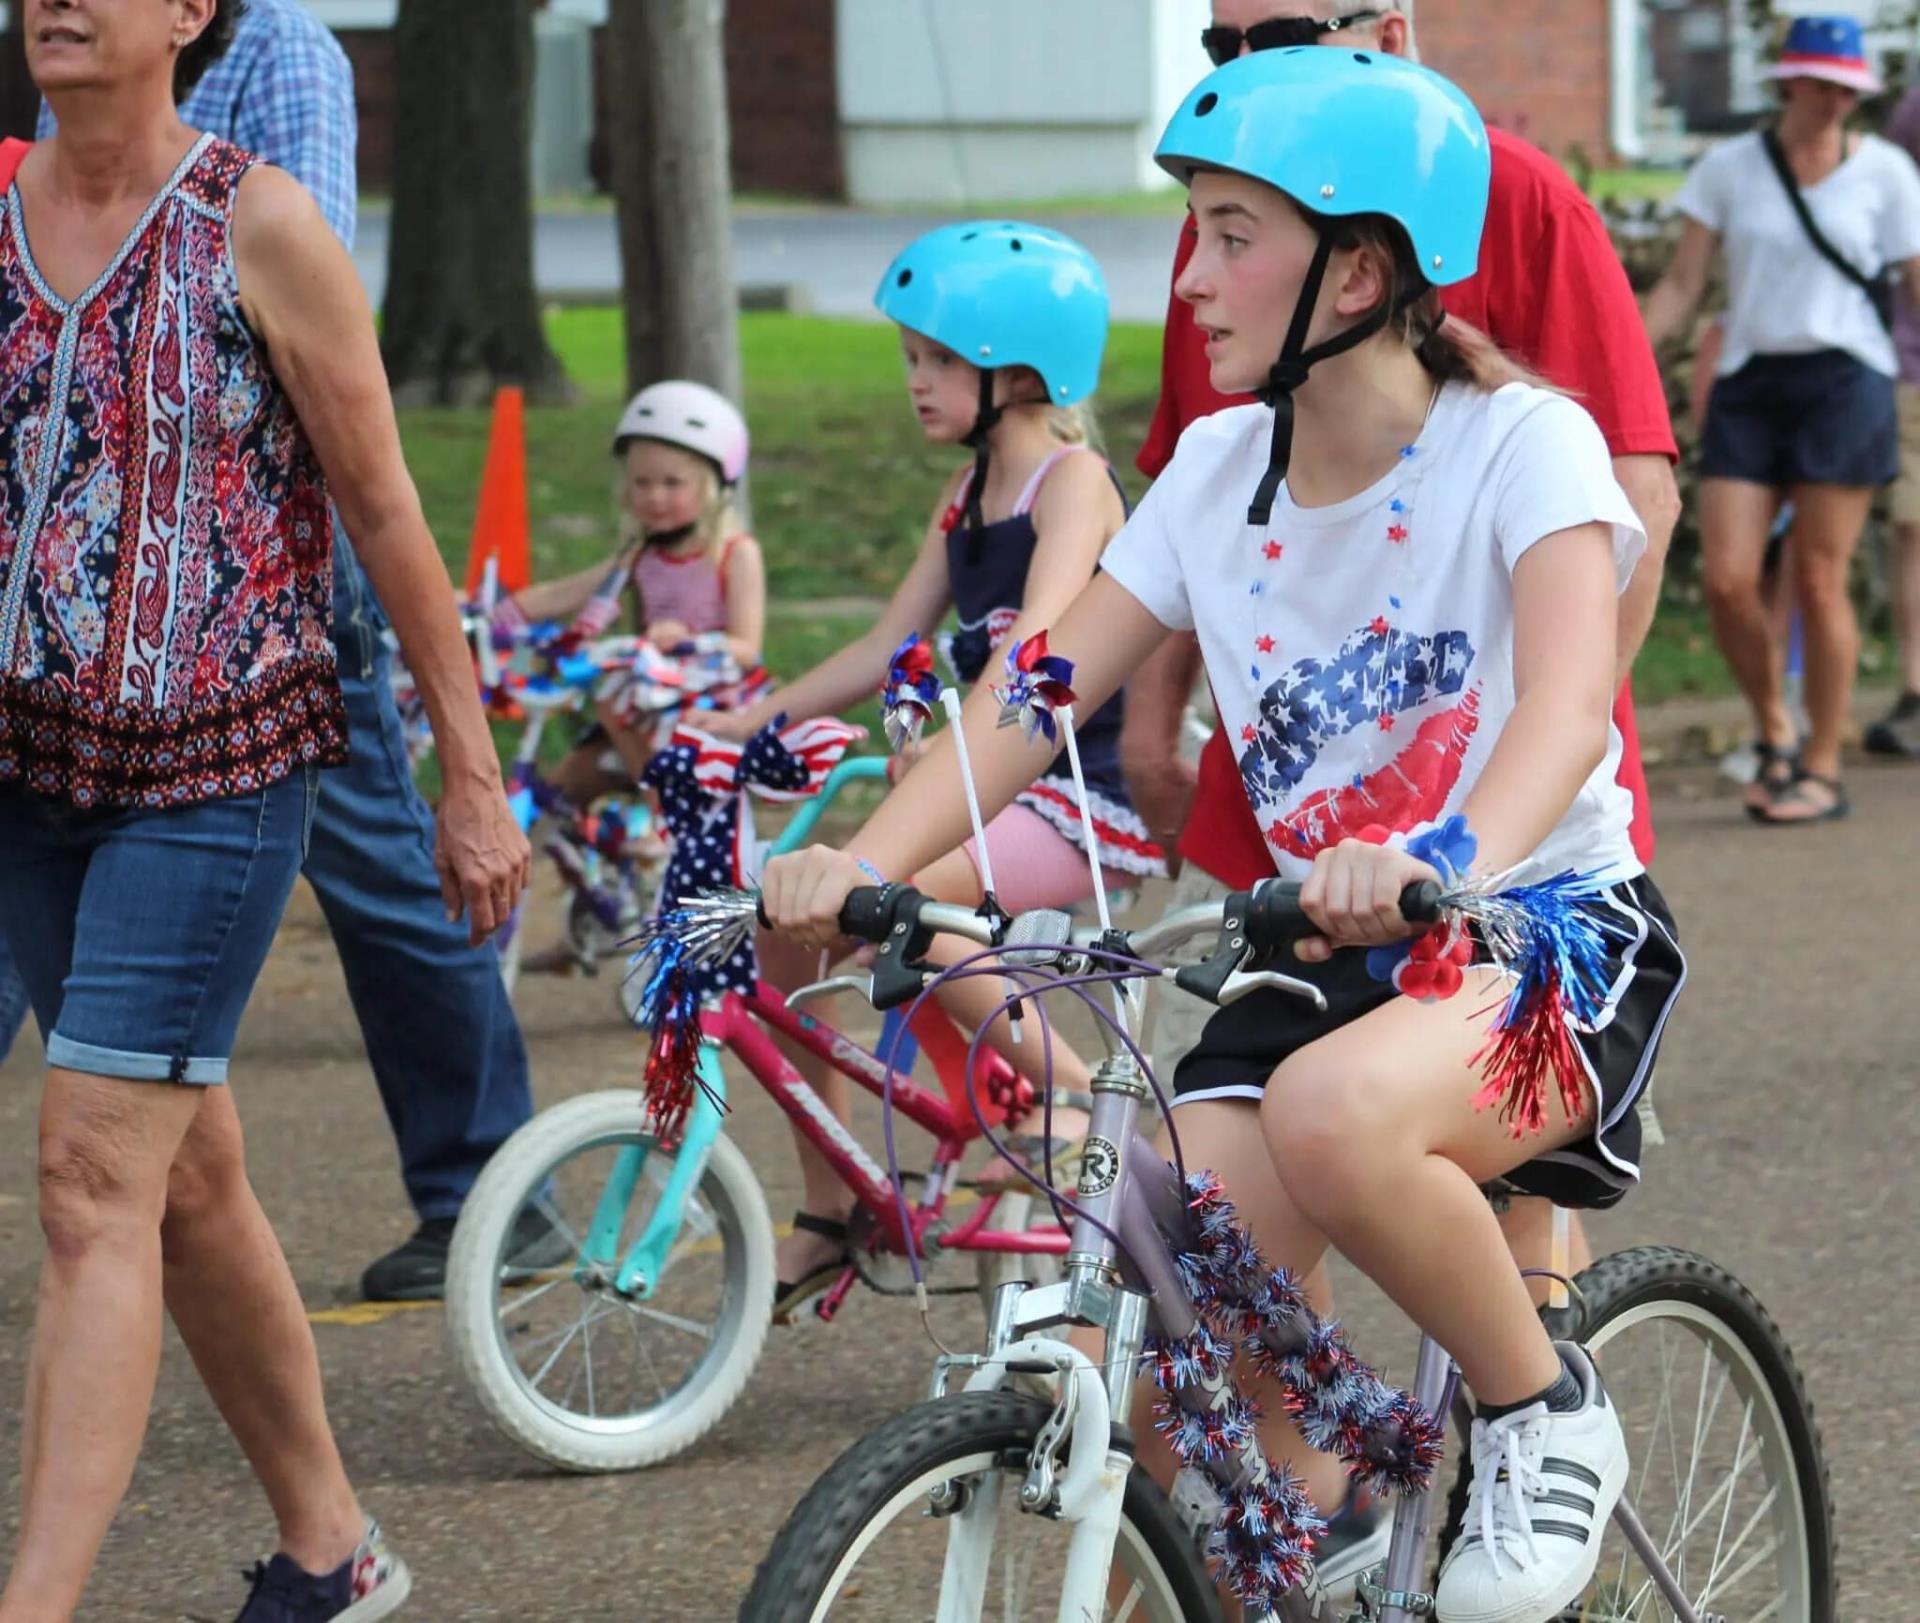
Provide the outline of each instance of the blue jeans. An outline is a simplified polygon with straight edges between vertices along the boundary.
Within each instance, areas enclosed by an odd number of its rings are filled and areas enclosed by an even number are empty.
[[[489,1157],[532,1113],[526,1050],[491,946],[471,947],[464,922],[448,923],[432,858],[434,831],[431,813],[413,785],[389,680],[384,616],[358,560],[335,525],[335,639],[350,728],[351,764],[323,774],[305,873],[326,916],[398,1148],[406,1190],[421,1219],[453,1218]]]
[[[318,792],[318,768],[296,765],[293,774],[265,788],[175,807],[85,809],[9,787],[0,790],[0,921],[46,1037],[50,1066],[136,1082],[214,1085],[225,1083],[235,1035],[301,866]]]
[[[4,937],[0,935],[0,1063],[4,1061],[23,1024],[30,1005],[25,985],[16,969]]]

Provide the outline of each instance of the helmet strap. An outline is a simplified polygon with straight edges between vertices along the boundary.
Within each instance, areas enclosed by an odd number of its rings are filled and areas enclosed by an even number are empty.
[[[645,532],[643,539],[643,546],[648,549],[663,549],[677,545],[692,537],[698,526],[697,522],[685,524],[670,530]]]
[[[977,565],[980,561],[983,544],[984,521],[982,505],[990,460],[989,435],[1002,418],[1002,409],[994,400],[994,372],[983,367],[979,372],[978,405],[974,424],[962,441],[975,452],[965,511],[969,534],[969,563]]]
[[[1306,380],[1313,365],[1348,351],[1383,329],[1400,311],[1427,291],[1423,286],[1379,306],[1352,326],[1308,350],[1306,339],[1334,247],[1331,236],[1323,231],[1305,277],[1281,352],[1256,398],[1273,409],[1274,417],[1268,464],[1248,510],[1248,524],[1263,527],[1270,523],[1277,491],[1289,472],[1294,429],[1294,393]]]

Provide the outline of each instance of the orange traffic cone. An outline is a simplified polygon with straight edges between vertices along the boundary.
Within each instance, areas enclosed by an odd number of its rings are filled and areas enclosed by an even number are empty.
[[[478,598],[488,573],[488,560],[494,561],[493,586],[496,593],[515,593],[530,584],[530,530],[527,489],[523,391],[517,387],[503,387],[496,392],[488,450],[473,528],[465,584],[468,600]]]

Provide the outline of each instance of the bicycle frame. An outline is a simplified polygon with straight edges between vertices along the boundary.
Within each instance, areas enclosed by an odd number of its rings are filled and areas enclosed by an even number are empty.
[[[1131,1456],[1114,1438],[1114,1428],[1127,1426],[1149,1328],[1170,1339],[1189,1334],[1198,1320],[1165,1238],[1186,1230],[1186,1200],[1172,1167],[1137,1131],[1138,1115],[1150,1092],[1136,1061],[1106,1032],[1109,1056],[1095,1073],[1088,1143],[1115,1151],[1110,1165],[1084,1161],[1064,1281],[1038,1289],[1013,1281],[996,1292],[984,1357],[943,1357],[936,1366],[932,1394],[943,1395],[952,1370],[971,1368],[968,1391],[996,1389],[1013,1371],[1055,1370],[1057,1410],[1037,1442],[1021,1492],[1022,1509],[1051,1512],[1071,1526],[1058,1623],[1074,1623],[1103,1614]],[[1387,1563],[1360,1581],[1358,1618],[1377,1623],[1419,1623],[1434,1616],[1434,1596],[1424,1588],[1433,1500],[1433,1489],[1399,1498]],[[978,1582],[989,1566],[1002,1472],[996,1472],[952,1517],[937,1623],[980,1623],[984,1598]],[[1679,1623],[1702,1623],[1624,1495],[1613,1515]],[[1412,1394],[1432,1415],[1450,1415],[1460,1388],[1458,1367],[1436,1341],[1422,1336]],[[1287,1593],[1265,1623],[1333,1623],[1333,1602],[1315,1583]],[[1047,1332],[1069,1327],[1103,1331],[1104,1361]],[[1072,1441],[1065,1470],[1057,1473],[1055,1454]]]
[[[892,1078],[893,1106],[936,1139],[927,1183],[903,1224],[890,1177],[777,1048],[769,1032],[778,1033],[876,1096],[888,1091],[889,1061],[809,1015],[787,1008],[783,994],[762,980],[749,995],[729,994],[701,1020],[706,1041],[698,1062],[702,1082],[670,1175],[646,1227],[619,1262],[617,1287],[647,1300],[656,1290],[682,1223],[686,1198],[697,1185],[713,1143],[721,1131],[726,1087],[719,1051],[731,1051],[832,1166],[869,1216],[885,1249],[903,1253],[909,1240],[922,1253],[949,1206],[963,1150],[981,1131],[971,1111],[905,1076]],[[1026,1193],[1010,1186],[1006,1193],[988,1194],[962,1223],[938,1236],[942,1250],[1059,1255],[1067,1250],[1067,1232],[1055,1226],[1009,1232],[991,1226],[1006,1195]],[[650,1152],[643,1144],[622,1148],[600,1202],[579,1268],[611,1266],[622,1222]],[[800,806],[772,847],[773,855],[793,850],[809,837],[827,806],[850,782],[885,778],[885,759],[858,756],[836,766],[819,794]],[[910,1028],[942,1068],[965,1064],[965,1049],[937,1007],[928,1006]],[[1003,1059],[987,1053],[970,1081],[977,1088],[1013,1074]],[[856,1281],[851,1268],[822,1301],[818,1315],[830,1320]]]

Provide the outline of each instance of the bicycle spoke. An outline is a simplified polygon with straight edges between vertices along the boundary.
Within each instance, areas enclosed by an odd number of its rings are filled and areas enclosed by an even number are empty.
[[[590,1318],[582,1327],[583,1339],[583,1355],[582,1359],[586,1380],[588,1413],[591,1418],[598,1415],[592,1360],[592,1322]]]
[[[1734,1590],[1741,1580],[1760,1563],[1777,1552],[1780,1544],[1776,1538],[1771,1538],[1738,1567],[1726,1574],[1725,1589]],[[1711,1596],[1714,1580],[1711,1576],[1708,1589],[1700,1598],[1702,1605]],[[1773,1496],[1770,1495],[1766,1509],[1770,1509]]]
[[[633,1314],[626,1314],[625,1320],[633,1337],[636,1348],[654,1384],[660,1400],[664,1402],[670,1395],[669,1390],[659,1374],[658,1370],[641,1334],[637,1319]]]
[[[1728,1478],[1728,1490],[1717,1528],[1713,1554],[1702,1598],[1711,1593],[1715,1575],[1721,1569],[1727,1532],[1733,1512],[1739,1464],[1743,1456],[1752,1416],[1752,1406],[1749,1402],[1743,1413],[1741,1428],[1735,1447],[1735,1475]],[[1751,1521],[1747,1529],[1743,1529],[1742,1539],[1751,1528]],[[1764,1514],[1767,1507],[1763,1504],[1760,1514]]]
[[[532,1208],[540,1212],[568,1243],[577,1257],[585,1254],[585,1241],[561,1213],[551,1196],[543,1194],[530,1204]]]
[[[571,1280],[572,1274],[566,1273],[556,1275],[538,1286],[523,1292],[517,1291],[502,1301],[499,1315],[503,1322],[507,1319],[510,1310],[523,1311],[555,1287]]]
[[[605,1315],[610,1309],[596,1303],[583,1308],[579,1317],[561,1331],[555,1332],[528,1346],[525,1351],[532,1352],[558,1338],[559,1343],[538,1372],[530,1378],[530,1384],[537,1388],[573,1339],[585,1325]]]
[[[638,1317],[644,1317],[649,1320],[680,1331],[703,1341],[711,1341],[713,1333],[713,1328],[682,1316],[670,1313],[642,1302],[630,1302],[625,1304],[629,1314]]]

